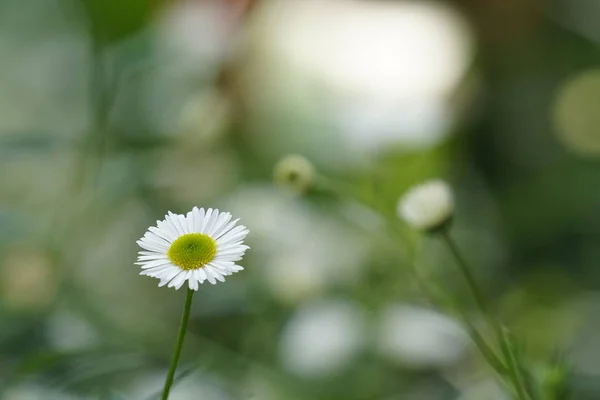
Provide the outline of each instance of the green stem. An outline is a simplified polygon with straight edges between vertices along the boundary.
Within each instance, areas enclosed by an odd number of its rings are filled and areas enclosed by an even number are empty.
[[[478,307],[497,337],[502,355],[505,359],[505,364],[507,367],[509,376],[517,393],[518,399],[528,400],[528,398],[514,357],[511,351],[506,335],[498,321],[493,318],[486,300],[479,288],[473,275],[465,259],[462,255],[456,243],[452,238],[447,229],[443,229],[441,233],[443,240],[449,249],[456,261],[474,297]]]
[[[389,217],[389,211],[384,205],[377,201],[382,196],[378,196],[377,187],[373,187],[372,205],[357,196],[351,188],[340,185],[323,176],[317,178],[316,186],[322,190],[330,192],[340,197],[348,196],[376,211],[384,218]],[[470,336],[486,360],[494,370],[504,378],[509,371],[504,362],[486,342],[484,338],[470,322],[467,316],[462,312],[460,312],[460,307],[454,307],[459,311],[462,318],[468,329]],[[480,292],[474,278],[461,255],[457,247],[447,233],[448,232],[444,232],[444,237],[454,256],[459,262],[460,267],[468,282],[476,298],[480,309],[487,310],[487,306],[484,297]],[[427,284],[427,280],[422,278],[418,272],[415,259],[416,257],[414,249],[407,243],[407,262],[411,267],[417,283],[423,293],[427,295],[433,302],[438,302],[438,295],[437,291],[432,291]],[[395,223],[389,226],[390,235],[398,237],[404,243],[410,242],[410,238],[401,231]],[[495,328],[496,324],[492,324],[496,333],[500,330]],[[484,315],[489,316],[489,312],[483,311]],[[446,297],[446,303],[451,303]]]
[[[508,367],[508,371],[513,382],[518,395],[525,399],[529,399],[529,395],[526,395],[527,392],[522,374],[513,352],[511,349],[510,343],[505,331],[501,329],[499,334],[501,335],[500,344],[502,353],[506,359]]]
[[[165,381],[164,388],[162,393],[161,400],[167,400],[169,395],[170,390],[173,383],[175,373],[182,349],[185,335],[189,319],[193,295],[195,291],[188,288],[187,290],[187,294],[178,334],[173,354],[171,360],[167,376]]]
[[[484,358],[488,363],[501,377],[505,377],[508,371],[502,359],[497,356],[495,352],[487,343],[483,337],[475,327],[469,320],[467,316],[463,313],[459,311],[460,314],[470,336]]]
[[[492,326],[497,331],[496,322],[491,320],[489,309],[485,298],[481,292],[471,271],[456,244],[446,229],[442,230],[442,237],[456,261],[469,287],[481,312],[488,317]]]
[[[472,340],[478,348],[482,355],[493,369],[502,377],[506,376],[507,369],[502,361],[496,354],[492,348],[488,345],[483,337],[476,328],[470,321],[468,317],[461,307],[451,298],[441,292],[438,288],[439,285],[430,283],[430,279],[423,278],[419,273],[414,257],[409,264],[412,268],[412,272],[421,292],[427,296],[434,304],[440,308],[445,308],[450,309],[453,314],[457,314],[465,325]]]

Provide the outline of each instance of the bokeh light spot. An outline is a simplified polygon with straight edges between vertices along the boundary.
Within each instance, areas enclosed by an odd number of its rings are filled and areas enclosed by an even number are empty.
[[[562,144],[570,150],[583,155],[600,155],[600,114],[597,109],[600,102],[600,69],[594,69],[583,72],[566,82],[559,90],[555,99],[554,108],[554,119],[557,135]]]

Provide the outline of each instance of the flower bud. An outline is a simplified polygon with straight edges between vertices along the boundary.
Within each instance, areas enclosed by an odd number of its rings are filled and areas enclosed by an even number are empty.
[[[290,188],[294,191],[300,194],[304,193],[311,188],[315,181],[315,170],[311,162],[302,156],[298,155],[288,155],[280,160],[275,167],[274,172],[274,179],[276,183]]]
[[[446,182],[439,179],[424,182],[410,189],[400,200],[398,204],[398,214],[408,224],[417,230],[430,232],[435,231],[444,227],[450,222],[454,211],[454,203],[452,190]]]

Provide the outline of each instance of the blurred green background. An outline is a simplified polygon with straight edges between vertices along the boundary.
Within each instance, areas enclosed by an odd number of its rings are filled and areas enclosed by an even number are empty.
[[[195,205],[220,208],[239,216],[250,231],[243,272],[216,286],[205,284],[195,297],[192,318],[172,399],[477,400],[509,399],[450,311],[433,306],[414,281],[414,259],[420,276],[439,283],[459,302],[471,300],[448,254],[438,241],[405,232],[404,241],[389,232],[397,226],[396,203],[406,188],[427,178],[445,177],[456,189],[457,209],[453,231],[499,315],[521,341],[536,372],[559,353],[573,370],[569,379],[576,399],[600,399],[600,72],[600,2],[589,0],[457,0],[451,1],[387,0],[0,0],[0,398],[10,400],[63,399],[153,399],[160,391],[175,338],[184,295],[137,274],[135,241],[169,210],[184,214]],[[273,166],[290,153],[303,155],[340,191],[314,190],[301,197],[272,183]]]

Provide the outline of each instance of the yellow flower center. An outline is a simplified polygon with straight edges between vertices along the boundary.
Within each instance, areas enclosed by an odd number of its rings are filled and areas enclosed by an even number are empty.
[[[190,270],[202,268],[205,265],[213,260],[217,251],[217,245],[214,239],[207,235],[198,233],[189,233],[181,236],[172,243],[167,252],[167,256],[173,264],[184,270]]]

